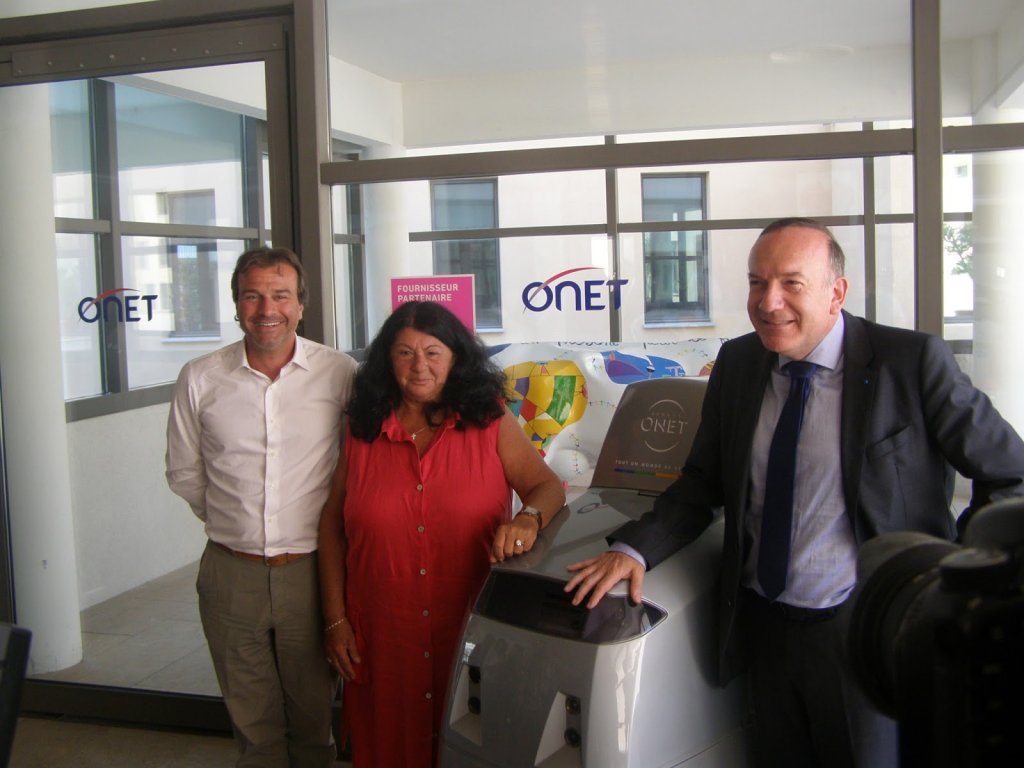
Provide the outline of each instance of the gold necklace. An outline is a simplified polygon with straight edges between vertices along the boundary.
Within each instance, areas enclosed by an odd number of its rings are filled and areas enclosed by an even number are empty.
[[[427,429],[431,428],[430,423],[419,429],[410,433],[412,440],[415,441],[420,433]]]

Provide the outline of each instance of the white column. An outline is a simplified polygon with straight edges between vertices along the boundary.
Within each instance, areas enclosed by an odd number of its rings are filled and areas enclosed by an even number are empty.
[[[3,266],[4,298],[0,303],[0,365],[8,479],[17,624],[32,631],[29,674],[64,669],[82,659],[81,627],[62,374],[61,339],[56,300],[57,272],[54,229],[48,87],[42,84],[0,88],[0,241],[0,262]]]
[[[973,162],[974,199],[973,237],[974,325],[974,382],[989,395],[1002,414],[1020,433],[1024,435],[1024,397],[1022,387],[1024,380],[1024,355],[1019,354],[1019,339],[1022,327],[1021,298],[1024,294],[1024,150],[975,154]],[[980,115],[980,122],[991,123],[1024,120],[1021,110],[992,110]]]

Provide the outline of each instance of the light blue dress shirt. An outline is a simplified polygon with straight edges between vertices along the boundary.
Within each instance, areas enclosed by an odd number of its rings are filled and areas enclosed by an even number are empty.
[[[832,330],[805,359],[820,366],[811,381],[811,390],[805,406],[804,425],[798,441],[791,549],[786,588],[777,599],[791,605],[810,608],[827,608],[843,602],[855,586],[857,546],[843,496],[840,454],[844,320],[841,314]],[[790,377],[780,369],[791,359],[780,354],[766,388],[752,447],[749,505],[745,534],[752,543],[743,571],[743,584],[762,594],[756,575],[768,452],[776,424],[789,391]],[[610,549],[632,556],[647,567],[643,556],[627,544],[614,542]]]
[[[791,549],[786,588],[777,599],[791,605],[812,608],[829,607],[843,602],[855,586],[856,574],[856,541],[845,505],[840,457],[844,320],[841,314],[833,329],[805,359],[820,366],[813,377],[798,444]],[[780,354],[766,389],[752,446],[749,504],[745,533],[753,543],[744,566],[743,583],[761,593],[756,576],[768,453],[775,428],[789,389],[790,377],[780,369],[791,360]]]

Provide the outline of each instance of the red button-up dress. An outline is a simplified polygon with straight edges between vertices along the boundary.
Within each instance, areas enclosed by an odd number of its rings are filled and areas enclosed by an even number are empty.
[[[449,417],[422,458],[413,441],[392,413],[383,423],[381,436],[370,444],[350,436],[346,439],[347,477],[344,519],[348,548],[346,568],[346,611],[355,632],[361,658],[355,681],[343,685],[343,733],[351,735],[355,768],[413,768],[434,766],[452,664],[464,619],[489,571],[489,553],[496,527],[511,516],[511,491],[497,451],[500,418],[486,428],[455,429],[455,419]]]

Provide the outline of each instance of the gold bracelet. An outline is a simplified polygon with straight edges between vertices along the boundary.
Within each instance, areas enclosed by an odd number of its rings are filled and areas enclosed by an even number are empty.
[[[330,624],[325,627],[324,632],[326,633],[340,625],[346,622],[347,620],[346,618],[342,618],[337,620]]]

